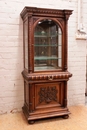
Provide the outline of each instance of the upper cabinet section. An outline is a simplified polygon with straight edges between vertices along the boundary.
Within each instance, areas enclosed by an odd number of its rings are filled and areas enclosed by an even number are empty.
[[[55,71],[66,71],[67,69],[67,22],[70,15],[71,13],[72,15],[72,10],[65,10],[49,9],[43,8],[29,7],[25,7],[21,13],[21,16],[23,20],[23,28],[24,54],[24,70],[30,73],[48,71],[46,72]]]
[[[44,19],[40,21],[39,21],[36,26],[34,30],[34,71],[38,71],[49,70],[61,69],[62,67],[62,33],[61,29],[58,24],[53,21],[54,20],[48,19]]]

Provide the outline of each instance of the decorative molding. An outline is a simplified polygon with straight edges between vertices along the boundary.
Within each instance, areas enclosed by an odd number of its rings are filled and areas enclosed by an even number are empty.
[[[54,71],[51,75],[50,73],[46,74],[37,74],[33,73],[29,74],[24,70],[22,73],[23,77],[27,80],[30,81],[39,80],[37,81],[44,80],[48,80],[49,82],[49,77],[52,77],[53,80],[59,80],[57,79],[61,80],[60,79],[64,80],[68,80],[71,76],[72,78],[72,74],[68,72],[57,72],[59,73],[55,72],[54,74]]]
[[[73,10],[64,10],[65,19],[68,20],[70,15],[71,15]]]
[[[65,10],[51,9],[42,8],[32,7],[28,7],[26,6],[22,11],[20,15],[21,15],[21,16],[23,19],[26,14],[33,16],[37,15],[42,16],[42,14],[45,16],[49,16],[47,15],[52,16],[52,14],[55,14],[55,17],[62,17],[60,18],[64,17],[62,18],[66,17],[64,18],[69,18],[69,15],[72,14],[72,10]]]
[[[76,34],[76,40],[87,40],[87,32],[85,26],[83,22],[83,5],[82,0],[78,0],[78,21],[77,22],[78,26]]]

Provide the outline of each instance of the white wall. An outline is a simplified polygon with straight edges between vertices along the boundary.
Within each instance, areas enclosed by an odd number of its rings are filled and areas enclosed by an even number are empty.
[[[70,26],[69,33],[69,54],[68,52],[69,60],[69,71],[72,72],[73,76],[70,80],[68,84],[69,84],[68,87],[68,91],[69,89],[68,93],[69,105],[72,105],[85,104],[85,96],[86,80],[86,47],[87,41],[85,40],[76,40],[75,38],[75,34],[77,30],[77,1],[76,4],[74,6],[74,11],[75,9],[73,16],[69,21],[69,28]],[[81,5],[83,9],[82,10],[81,22],[83,22],[86,30],[87,30],[87,15],[86,17],[87,10],[86,12],[87,8],[86,9],[87,5],[87,1],[85,0],[83,0],[82,5]]]
[[[20,17],[20,13],[24,7],[25,6],[32,6],[48,8],[55,8],[60,9],[58,8],[67,9],[72,9],[74,10],[72,15],[71,15],[69,19],[68,30],[68,58],[68,69],[73,75],[73,77],[69,80],[68,85],[68,105],[73,105],[84,104],[85,102],[85,96],[86,76],[86,41],[84,40],[78,40],[78,42],[75,38],[75,36],[77,29],[77,0],[0,0],[0,112],[1,114],[9,112],[20,111],[23,105],[23,79],[21,73],[23,69],[23,25],[22,20]],[[87,10],[86,12],[87,1],[83,0],[84,4],[84,21],[87,25],[87,15],[86,17]]]
[[[83,14],[83,18],[82,16],[84,24],[86,28],[86,33],[87,31],[87,0],[84,0],[83,7],[83,11],[82,9]],[[86,95],[87,93],[87,40],[86,42]]]

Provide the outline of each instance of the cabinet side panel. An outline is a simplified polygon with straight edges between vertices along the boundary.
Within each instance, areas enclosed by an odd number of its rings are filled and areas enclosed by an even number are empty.
[[[24,98],[26,106],[29,108],[29,89],[28,84],[25,80],[24,82],[24,92],[25,90],[24,95],[25,95],[24,97],[25,99]]]

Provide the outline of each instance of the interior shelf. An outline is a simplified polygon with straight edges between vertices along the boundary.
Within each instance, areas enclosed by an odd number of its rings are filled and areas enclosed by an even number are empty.
[[[51,37],[56,37],[62,34],[49,35],[43,35],[39,34],[41,35],[37,34],[39,35],[34,34],[34,37],[39,37],[37,38],[44,37],[48,37],[46,38]]]
[[[49,56],[36,56],[35,55],[34,60],[47,60],[52,59],[50,60],[55,60],[62,59],[55,56],[47,57]]]
[[[46,47],[57,47],[62,45],[51,44],[53,45],[43,44],[45,45],[41,44],[36,44],[33,46],[37,46]]]

